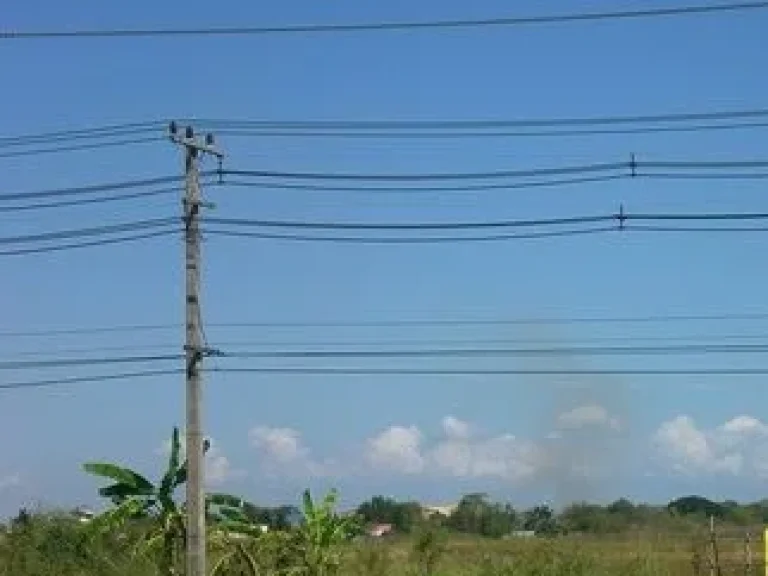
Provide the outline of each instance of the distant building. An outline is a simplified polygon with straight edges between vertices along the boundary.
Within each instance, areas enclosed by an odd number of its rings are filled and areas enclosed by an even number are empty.
[[[89,509],[82,507],[78,507],[73,510],[72,514],[79,522],[86,523],[91,521],[95,518],[95,513]]]
[[[381,524],[375,524],[368,529],[367,534],[370,537],[375,538],[379,538],[392,533],[393,532],[393,528],[392,524],[379,523]]]
[[[536,536],[535,531],[531,530],[516,530],[518,531],[513,531],[506,537],[517,538],[531,538]]]
[[[459,504],[449,504],[447,505],[422,505],[422,513],[425,517],[429,517],[435,515],[439,515],[444,517],[448,517],[455,511]]]

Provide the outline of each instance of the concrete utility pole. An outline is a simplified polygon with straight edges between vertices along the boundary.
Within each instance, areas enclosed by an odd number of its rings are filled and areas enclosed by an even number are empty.
[[[175,123],[171,123],[169,128],[171,140],[184,148],[185,166],[185,196],[183,202],[185,233],[186,295],[185,311],[186,315],[186,342],[185,346],[186,368],[186,451],[188,463],[188,477],[186,491],[187,536],[186,547],[186,576],[206,576],[206,540],[204,476],[204,455],[202,425],[202,361],[205,354],[201,325],[200,292],[200,274],[201,258],[199,217],[200,209],[205,206],[201,199],[199,179],[199,157],[203,154],[211,154],[221,159],[221,153],[215,149],[212,135],[208,134],[203,141],[195,137],[193,129],[187,126],[181,135]]]

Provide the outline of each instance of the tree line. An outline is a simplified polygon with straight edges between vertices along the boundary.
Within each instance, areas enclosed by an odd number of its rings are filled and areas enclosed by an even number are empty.
[[[400,501],[386,496],[375,496],[357,507],[356,513],[366,523],[390,523],[396,532],[409,533],[426,522],[436,524],[455,532],[492,537],[500,537],[518,532],[526,532],[539,535],[578,534],[613,534],[648,529],[660,531],[681,531],[699,529],[711,516],[721,524],[744,527],[768,524],[768,500],[744,504],[733,501],[716,502],[700,496],[686,496],[673,500],[665,505],[652,505],[632,502],[624,498],[606,505],[581,502],[572,504],[557,512],[549,505],[539,505],[524,509],[517,509],[509,503],[493,502],[486,494],[476,493],[463,496],[451,514],[446,516],[426,511],[417,501]]]

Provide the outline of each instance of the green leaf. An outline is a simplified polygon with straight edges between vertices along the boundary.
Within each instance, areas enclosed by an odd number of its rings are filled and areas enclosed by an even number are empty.
[[[178,427],[174,427],[172,433],[170,452],[168,466],[166,471],[161,481],[159,490],[161,497],[168,498],[170,497],[174,489],[178,486],[175,482],[180,466],[180,447],[179,431]]]
[[[311,494],[309,489],[306,489],[303,494],[303,513],[306,519],[311,519],[315,517],[315,509]]]
[[[188,474],[188,462],[189,461],[185,460],[178,470],[174,479],[173,484],[174,488],[187,482]],[[203,452],[204,454],[208,452],[210,448],[211,444],[209,439],[205,438],[203,442]]]
[[[122,499],[133,496],[138,496],[145,495],[136,490],[135,486],[119,482],[105,487],[99,488],[98,492],[100,496],[107,498],[112,498],[116,497]]]
[[[250,572],[252,576],[258,576],[259,571],[255,560],[252,555],[248,552],[242,542],[237,542],[237,550],[239,553],[245,560],[249,568]]]
[[[227,506],[233,508],[243,508],[247,502],[243,499],[234,495],[223,493],[209,493],[206,497],[210,503],[216,506]]]
[[[110,479],[130,486],[134,488],[136,494],[147,495],[153,494],[155,491],[153,484],[143,476],[127,468],[119,466],[114,464],[101,462],[90,462],[83,465],[85,471],[96,476]]]

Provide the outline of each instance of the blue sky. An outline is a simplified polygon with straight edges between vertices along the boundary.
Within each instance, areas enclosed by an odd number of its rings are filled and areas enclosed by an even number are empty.
[[[0,57],[3,81],[2,136],[174,117],[298,120],[535,118],[672,113],[765,107],[768,85],[762,66],[768,11],[738,15],[505,29],[338,35],[4,42]],[[516,502],[626,496],[660,502],[683,491],[742,499],[762,497],[761,453],[768,448],[760,377],[318,377],[211,374],[207,377],[205,423],[217,446],[211,465],[222,485],[264,503],[294,498],[302,486],[339,486],[349,502],[376,492],[447,501],[466,490],[484,490]],[[764,311],[768,278],[761,235],[617,235],[605,235],[503,243],[388,246],[311,244],[210,238],[205,243],[204,302],[205,322],[351,322],[404,318],[492,318],[661,315]],[[0,476],[0,512],[9,513],[25,501],[67,505],[93,501],[93,483],[78,470],[82,460],[108,458],[158,471],[160,445],[183,416],[182,380],[173,377],[1,393],[0,432],[6,440]],[[626,160],[631,152],[650,160],[764,159],[764,131],[753,130],[681,134],[509,139],[414,140],[219,138],[230,168],[333,172],[471,172]],[[205,192],[217,205],[216,215],[282,219],[388,221],[455,221],[568,216],[616,211],[621,202],[631,212],[765,211],[761,181],[622,181],[562,188],[458,194],[381,195],[219,188]],[[3,331],[133,324],[182,323],[181,244],[167,237],[144,243],[3,259],[0,306]],[[31,0],[4,7],[4,26],[14,30],[477,18],[510,14],[509,3],[493,0],[471,6],[461,2],[311,3],[188,2],[183,9],[166,3],[79,3],[77,11],[60,3]],[[719,337],[725,334],[763,335],[766,321],[663,324],[568,324],[546,326],[240,329],[207,327],[210,342],[243,341],[315,342],[393,339],[534,339],[576,345],[597,337]],[[15,192],[174,174],[181,170],[180,152],[167,142],[141,146],[0,160],[3,191]],[[175,215],[179,202],[166,198],[0,216],[4,236]],[[180,346],[183,332],[177,331],[0,339],[0,356],[94,346]],[[579,359],[578,367],[668,367],[760,365],[764,358]],[[1,373],[9,381],[73,375],[71,371]],[[515,14],[571,11],[575,7],[561,0]],[[616,9],[616,2],[580,3],[579,9]]]

